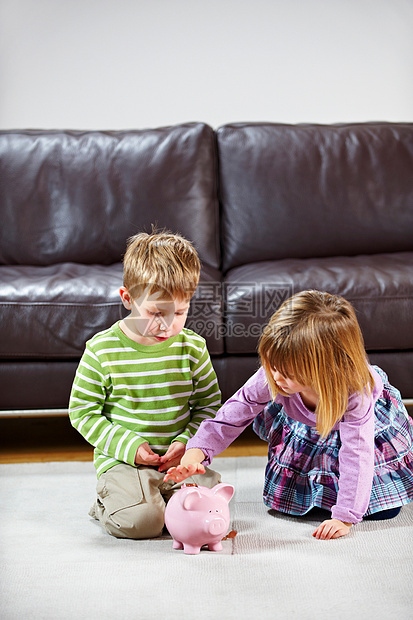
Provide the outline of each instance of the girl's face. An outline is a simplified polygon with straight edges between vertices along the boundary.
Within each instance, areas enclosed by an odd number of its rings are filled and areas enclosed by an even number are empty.
[[[271,372],[275,382],[280,390],[281,390],[287,394],[294,394],[299,392],[307,391],[308,387],[304,386],[293,379],[285,377],[275,369],[272,369]]]
[[[304,403],[309,409],[314,410],[318,404],[319,398],[316,392],[311,387],[305,386],[299,383],[293,378],[289,378],[285,377],[275,369],[272,369],[271,372],[275,382],[280,390],[285,394],[291,395],[299,393]]]

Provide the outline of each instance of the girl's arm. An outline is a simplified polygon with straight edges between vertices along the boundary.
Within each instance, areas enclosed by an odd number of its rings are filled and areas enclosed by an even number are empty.
[[[332,508],[332,519],[325,521],[317,528],[313,534],[316,538],[324,539],[337,538],[348,534],[352,525],[361,521],[369,505],[374,471],[374,454],[375,404],[382,391],[383,385],[381,378],[375,370],[370,368],[375,380],[375,384],[372,395],[365,391],[363,395],[353,395],[349,398],[348,407],[339,427],[341,446],[339,452],[339,472],[338,491],[336,503]]]
[[[209,465],[214,456],[221,453],[231,444],[265,407],[271,399],[270,392],[267,384],[264,370],[260,368],[219,410],[215,418],[204,420],[196,434],[188,441],[187,448],[198,448],[205,454],[204,464]]]
[[[381,381],[377,381],[373,394],[354,395],[349,398],[348,408],[339,426],[341,445],[339,452],[339,472],[338,491],[336,503],[332,508],[332,517],[346,523],[357,523],[361,521],[369,505],[374,471],[374,439],[375,417],[374,413],[375,403],[382,389]]]
[[[188,441],[187,450],[179,466],[168,471],[168,479],[175,479],[175,474],[181,478],[177,482],[183,481],[182,474],[186,477],[195,473],[204,473],[199,469],[199,465],[209,465],[215,455],[219,454],[229,446],[264,408],[271,398],[264,371],[261,367],[246,383],[242,388],[221,407],[215,418],[204,420],[195,435]],[[196,466],[197,472],[192,471],[191,466]]]

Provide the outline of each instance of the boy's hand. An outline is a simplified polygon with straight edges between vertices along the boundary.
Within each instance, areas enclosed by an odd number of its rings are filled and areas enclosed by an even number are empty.
[[[335,519],[330,519],[322,522],[316,529],[313,534],[314,537],[318,539],[328,540],[329,539],[335,539],[347,535],[350,531],[352,524],[343,522],[339,520]]]
[[[179,441],[172,442],[167,451],[160,459],[161,464],[158,469],[160,472],[165,471],[179,464],[185,452],[186,445]]]
[[[159,464],[161,457],[157,454],[152,451],[150,447],[148,442],[145,442],[138,447],[135,457],[135,464],[140,465],[155,466]]]
[[[202,464],[198,463],[199,464],[190,464],[186,466],[182,465],[178,465],[177,467],[171,467],[167,472],[164,478],[164,481],[171,480],[178,483],[193,475],[198,474],[205,474],[205,468]]]

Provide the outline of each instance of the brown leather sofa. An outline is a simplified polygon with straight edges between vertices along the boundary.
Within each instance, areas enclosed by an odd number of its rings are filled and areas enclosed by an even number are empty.
[[[225,400],[258,368],[256,349],[260,330],[282,300],[299,290],[314,288],[344,295],[355,305],[371,362],[380,364],[405,398],[413,398],[413,124],[375,123],[344,125],[290,125],[259,123],[225,125],[216,131],[201,122],[165,128],[136,131],[0,131],[0,411],[66,409],[73,377],[86,340],[123,316],[118,290],[122,282],[122,258],[127,238],[141,230],[150,231],[152,223],[183,234],[195,243],[203,264],[200,286],[193,301],[188,325],[206,337]]]

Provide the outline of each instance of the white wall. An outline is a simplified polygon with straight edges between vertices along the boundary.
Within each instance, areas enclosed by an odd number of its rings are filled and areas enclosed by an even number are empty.
[[[153,127],[195,120],[205,121],[215,127],[223,123],[241,121],[312,122],[326,123],[376,120],[413,121],[413,0],[0,0],[0,128],[40,128],[119,129]]]

